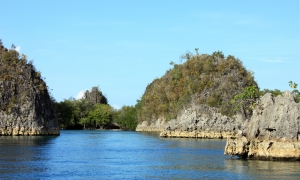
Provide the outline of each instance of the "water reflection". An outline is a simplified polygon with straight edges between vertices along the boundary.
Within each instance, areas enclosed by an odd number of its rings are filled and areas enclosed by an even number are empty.
[[[23,174],[28,174],[33,176],[32,173],[40,173],[44,172],[48,169],[47,162],[50,159],[47,155],[47,150],[56,136],[0,136],[0,174],[1,178],[10,177],[7,179],[11,179],[13,177],[17,177]]]
[[[226,170],[230,172],[234,172],[238,174],[263,179],[298,179],[300,175],[300,163],[298,162],[292,162],[274,161],[252,160],[246,160],[234,158],[229,158],[225,160],[225,164]]]

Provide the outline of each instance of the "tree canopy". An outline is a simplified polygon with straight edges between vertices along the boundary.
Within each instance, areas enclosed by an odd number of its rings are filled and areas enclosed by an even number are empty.
[[[66,99],[63,101],[55,104],[55,108],[59,118],[61,128],[72,129],[94,129],[103,127],[107,123],[111,122],[112,120],[113,108],[107,104],[107,99],[100,90],[98,86],[94,86],[91,91],[86,91],[82,99],[76,100],[74,98]]]
[[[131,130],[135,130],[137,125],[136,108],[133,106],[124,106],[119,110],[115,109],[109,105],[107,99],[100,90],[100,88],[95,86],[91,91],[86,90],[84,97],[77,100],[73,98],[66,99],[61,102],[55,102],[55,107],[59,120],[61,129],[99,129],[107,127],[108,124],[112,123],[116,123],[123,129]]]

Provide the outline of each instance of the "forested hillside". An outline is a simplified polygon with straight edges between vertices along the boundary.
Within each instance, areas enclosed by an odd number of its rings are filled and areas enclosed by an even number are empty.
[[[175,118],[180,110],[184,108],[188,108],[190,105],[205,104],[218,108],[221,113],[228,116],[231,116],[237,113],[238,111],[245,114],[248,112],[242,112],[247,108],[236,108],[236,104],[233,100],[235,96],[242,93],[245,89],[247,87],[255,91],[256,95],[258,91],[258,86],[254,79],[252,72],[247,70],[239,59],[231,55],[224,57],[223,53],[219,51],[210,55],[206,54],[199,55],[196,48],[196,54],[194,55],[188,52],[184,57],[186,61],[182,64],[169,63],[174,67],[172,69],[168,70],[164,76],[158,79],[155,79],[152,83],[148,85],[141,99],[138,103],[137,110],[138,122],[147,121],[152,122],[161,117],[167,120]]]

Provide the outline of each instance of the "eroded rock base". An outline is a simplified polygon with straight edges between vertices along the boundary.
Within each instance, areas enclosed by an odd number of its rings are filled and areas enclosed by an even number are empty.
[[[165,126],[166,122],[164,118],[160,118],[158,119],[154,123],[150,123],[146,121],[144,121],[140,124],[137,125],[136,131],[139,132],[160,132],[164,130],[165,128]]]
[[[250,159],[274,160],[295,161],[299,161],[300,159],[300,143],[299,141],[293,142],[294,141],[286,142],[281,142],[269,140],[264,140],[264,141],[256,139],[251,140],[247,140],[247,138],[245,137],[241,137],[237,138],[233,137],[229,138],[228,136],[226,145],[224,154],[225,154],[233,156],[237,156],[241,158]]]
[[[25,127],[17,128],[7,127],[5,128],[0,128],[0,135],[7,136],[29,136],[46,135],[60,135],[60,131],[59,128],[42,128],[44,127],[36,128],[23,128]]]
[[[161,138],[162,137],[173,138],[199,138],[216,139],[221,139],[229,137],[235,135],[231,132],[200,132],[192,131],[192,132],[172,130],[165,130],[160,133]]]
[[[277,160],[300,160],[300,135],[299,131],[300,127],[300,104],[295,101],[295,94],[288,91],[286,91],[281,95],[274,97],[269,93],[260,98],[255,109],[253,110],[253,114],[250,120],[246,124],[238,136],[234,137],[228,138],[224,153],[233,156],[238,156],[243,158],[254,159]]]
[[[204,105],[198,106],[192,106],[191,108],[185,109],[178,115],[177,119],[174,119],[167,122],[163,130],[160,135],[161,137],[184,138],[198,138],[217,139],[221,139],[226,138],[229,136],[233,136],[241,129],[243,124],[245,121],[242,116],[235,116],[232,118],[225,116],[218,112],[218,109],[214,108]]]

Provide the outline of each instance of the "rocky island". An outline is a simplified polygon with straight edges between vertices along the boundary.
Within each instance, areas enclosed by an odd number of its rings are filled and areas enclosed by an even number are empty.
[[[186,53],[184,57],[186,61],[182,64],[176,64],[172,62],[173,68],[167,71],[163,77],[156,79],[151,83],[147,87],[144,94],[139,102],[137,111],[139,124],[136,129],[138,131],[163,131],[160,136],[167,137],[213,137],[217,138],[226,137],[226,134],[230,134],[241,126],[241,122],[249,115],[247,104],[243,105],[243,111],[240,116],[235,116],[239,111],[231,101],[236,94],[241,94],[246,87],[253,87],[254,90],[258,91],[257,83],[254,80],[253,73],[244,68],[241,61],[233,56],[224,57],[223,52],[217,51],[210,55],[206,54],[199,55],[196,48],[196,54]]]
[[[290,82],[290,87],[295,90],[292,92],[288,91],[282,92],[278,90],[271,91],[266,89],[260,92],[251,72],[244,68],[239,60],[229,55],[226,59],[221,52],[216,52],[211,55],[197,55],[186,54],[187,60],[184,64],[176,65],[163,76],[159,79],[155,79],[147,88],[141,100],[138,105],[138,123],[136,131],[159,131],[161,137],[184,138],[209,138],[213,139],[226,138],[225,154],[242,158],[253,159],[282,160],[300,160],[300,106],[299,101],[300,97],[299,92],[296,88],[297,84]]]
[[[60,133],[58,120],[55,112],[52,106],[51,100],[46,83],[41,76],[41,72],[37,71],[31,62],[27,62],[26,55],[22,54],[21,58],[13,46],[9,50],[3,46],[0,40],[0,135],[11,135],[15,136],[22,135],[59,135]]]

